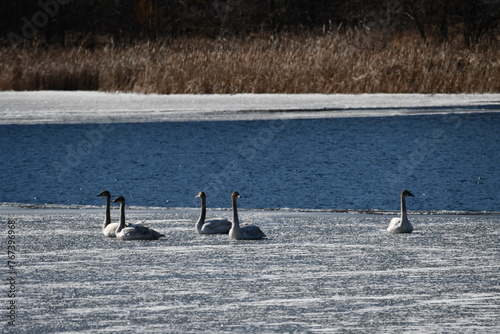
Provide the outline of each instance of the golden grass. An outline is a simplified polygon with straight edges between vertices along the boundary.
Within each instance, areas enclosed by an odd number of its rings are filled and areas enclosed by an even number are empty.
[[[498,46],[477,47],[473,50],[461,47],[461,43],[425,45],[415,38],[412,42],[402,40],[382,45],[366,37],[353,34],[325,34],[317,36],[291,36],[285,35],[272,38],[259,37],[243,39],[214,40],[204,39],[178,39],[168,43],[143,43],[128,47],[104,47],[93,50],[80,48],[32,49],[19,49],[7,48],[0,50],[2,61],[0,68],[0,90],[98,90],[169,94],[254,93],[473,93],[500,92],[500,54]]]

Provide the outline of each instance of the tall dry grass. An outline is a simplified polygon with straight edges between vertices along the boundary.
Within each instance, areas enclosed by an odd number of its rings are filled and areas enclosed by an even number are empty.
[[[382,44],[363,35],[352,33],[348,34],[326,34],[315,36],[290,36],[284,35],[272,38],[259,37],[242,39],[235,38],[226,40],[192,39],[178,39],[168,43],[144,43],[129,47],[104,47],[93,50],[80,48],[34,49],[1,49],[0,90],[96,90],[170,94],[237,93],[471,93],[500,92],[500,54],[498,46],[485,45],[466,50],[460,42],[444,44],[423,44],[417,39],[400,39],[395,42]]]

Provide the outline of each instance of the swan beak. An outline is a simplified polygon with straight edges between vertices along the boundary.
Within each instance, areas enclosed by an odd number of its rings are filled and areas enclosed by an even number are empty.
[[[408,192],[408,196],[415,197],[412,193]]]

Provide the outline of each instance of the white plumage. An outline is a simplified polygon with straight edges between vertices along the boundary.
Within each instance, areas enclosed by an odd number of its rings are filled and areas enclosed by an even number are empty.
[[[120,203],[120,221],[118,226],[115,232],[116,238],[122,240],[156,240],[164,236],[164,235],[148,227],[141,225],[136,224],[125,226],[125,199],[123,196],[119,196],[112,202],[116,203]]]
[[[234,191],[231,196],[232,200],[233,219],[232,226],[229,232],[229,237],[234,240],[252,240],[265,238],[266,236],[261,230],[260,228],[254,225],[248,225],[240,226],[237,209],[237,198],[242,198],[237,191]]]
[[[401,194],[401,212],[399,218],[393,218],[388,226],[387,231],[391,233],[410,233],[413,231],[413,227],[409,221],[407,217],[406,207],[406,203],[405,198],[409,196],[414,197],[408,190],[404,190]]]
[[[195,226],[198,233],[203,234],[227,234],[231,228],[232,224],[228,219],[221,218],[217,218],[205,221],[206,215],[206,194],[200,191],[196,197],[201,198],[201,209],[200,216]]]

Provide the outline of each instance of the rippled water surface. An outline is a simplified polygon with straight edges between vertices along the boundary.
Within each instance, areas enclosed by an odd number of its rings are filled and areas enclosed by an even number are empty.
[[[149,225],[166,234],[167,238],[156,241],[125,242],[104,238],[99,231],[104,209],[25,209],[0,207],[0,222],[15,218],[17,254],[17,313],[15,333],[102,333],[111,332],[134,333],[239,333],[288,332],[313,333],[357,332],[397,333],[406,332],[435,333],[462,332],[497,333],[500,328],[500,276],[498,215],[410,215],[416,231],[409,235],[391,235],[384,231],[392,215],[342,214],[336,213],[242,210],[240,214],[241,221],[257,223],[269,236],[268,240],[231,242],[227,235],[201,236],[194,233],[194,222],[198,214],[196,209],[135,209],[127,211],[129,221],[147,219]],[[209,211],[208,216],[229,216],[229,211]],[[3,317],[3,331],[12,330]],[[0,298],[3,305],[9,301],[3,292]],[[112,218],[117,220],[118,210],[112,210]]]
[[[500,147],[500,113],[483,114],[439,115],[280,120],[141,123],[118,124],[0,125],[2,180],[0,202],[73,204],[90,205],[102,204],[102,199],[95,196],[105,188],[115,195],[124,195],[130,205],[164,207],[194,207],[199,204],[193,198],[200,189],[207,193],[209,207],[230,207],[230,192],[237,190],[248,199],[244,206],[250,208],[365,209],[397,210],[399,203],[398,196],[402,189],[409,189],[416,197],[411,199],[408,208],[418,210],[499,211]]]

